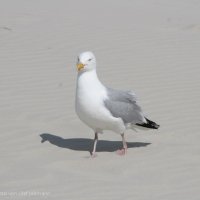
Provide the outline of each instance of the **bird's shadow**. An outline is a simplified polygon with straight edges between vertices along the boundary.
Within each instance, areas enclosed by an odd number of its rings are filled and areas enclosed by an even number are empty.
[[[62,148],[65,148],[78,151],[91,151],[93,145],[93,141],[92,139],[82,138],[72,138],[66,139],[62,138],[62,137],[47,133],[44,133],[40,134],[41,139],[42,137],[41,143],[43,143],[46,141],[50,142],[52,144]],[[97,152],[113,152],[120,148],[122,146],[122,142],[120,141],[113,141],[99,140],[98,143],[97,148]],[[136,142],[127,142],[128,148],[144,147],[149,145],[152,143]]]

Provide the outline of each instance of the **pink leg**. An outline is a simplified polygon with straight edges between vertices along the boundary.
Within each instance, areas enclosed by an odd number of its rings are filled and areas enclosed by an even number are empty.
[[[98,138],[98,134],[99,133],[95,132],[95,136],[94,140],[93,151],[91,153],[91,157],[94,158],[98,155],[96,153],[96,149]]]
[[[123,148],[118,150],[117,149],[117,154],[120,155],[125,155],[127,152],[127,145],[125,139],[124,133],[120,135],[122,136]]]

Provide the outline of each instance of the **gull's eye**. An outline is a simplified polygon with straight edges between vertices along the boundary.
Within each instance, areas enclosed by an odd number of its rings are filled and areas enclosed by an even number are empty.
[[[88,59],[88,61],[91,61],[93,59]]]

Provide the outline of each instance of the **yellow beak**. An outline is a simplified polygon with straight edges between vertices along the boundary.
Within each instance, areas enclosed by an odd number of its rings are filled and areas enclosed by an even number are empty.
[[[78,63],[77,66],[78,71],[79,71],[84,68],[85,65],[81,63]]]

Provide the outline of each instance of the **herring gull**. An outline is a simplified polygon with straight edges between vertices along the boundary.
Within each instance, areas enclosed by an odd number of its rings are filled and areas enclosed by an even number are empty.
[[[144,113],[138,103],[136,96],[133,91],[122,91],[109,88],[103,85],[98,78],[96,71],[96,58],[92,52],[82,52],[78,57],[77,64],[78,76],[77,74],[76,93],[75,106],[76,112],[80,119],[94,131],[95,135],[93,149],[91,152],[91,156],[94,157],[96,156],[96,149],[98,138],[98,133],[102,133],[104,129],[105,130],[111,130],[121,135],[122,139],[123,148],[118,150],[117,153],[120,155],[125,155],[127,151],[127,146],[124,133],[126,129],[135,129],[139,128],[150,129],[158,129],[159,125],[145,117]]]

